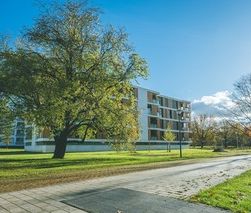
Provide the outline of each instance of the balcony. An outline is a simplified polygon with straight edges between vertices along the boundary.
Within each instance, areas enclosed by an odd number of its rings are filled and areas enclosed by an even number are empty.
[[[158,116],[159,118],[160,114],[160,113],[157,112],[157,113],[152,112],[151,109],[148,108],[148,115]]]
[[[157,124],[151,123],[150,126],[150,128],[157,128]]]
[[[152,99],[152,100],[147,102],[155,104],[160,105],[160,101],[157,99]]]

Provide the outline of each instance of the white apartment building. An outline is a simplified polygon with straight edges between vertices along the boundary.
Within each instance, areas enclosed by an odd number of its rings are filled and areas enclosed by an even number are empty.
[[[147,141],[156,142],[163,142],[163,135],[169,125],[173,132],[176,136],[176,141],[180,140],[179,135],[181,138],[183,144],[190,143],[190,133],[191,111],[191,105],[189,101],[181,100],[162,95],[158,92],[139,87],[135,87],[135,91],[138,102],[138,109],[140,113],[139,117],[141,132],[141,137],[139,141],[144,142],[149,142]]]
[[[163,135],[169,125],[172,131],[176,136],[176,140],[172,142],[172,148],[177,149],[181,140],[183,148],[189,147],[190,141],[191,104],[189,101],[181,100],[173,98],[163,95],[158,92],[140,87],[134,87],[135,95],[137,99],[137,106],[139,113],[140,133],[140,137],[136,144],[136,150],[161,149],[166,149],[166,143],[163,139]],[[52,138],[48,138],[48,132],[44,131],[37,134],[32,126],[26,126],[25,145],[25,150],[29,151],[46,152],[50,152],[54,151],[54,142]],[[106,140],[101,138],[95,138],[82,141],[81,139],[73,138],[68,139],[67,151],[98,151],[111,150],[111,148]]]

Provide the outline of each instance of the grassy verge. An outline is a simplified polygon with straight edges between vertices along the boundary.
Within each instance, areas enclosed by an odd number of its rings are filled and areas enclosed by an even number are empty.
[[[241,175],[209,189],[201,192],[197,195],[191,198],[192,201],[199,202],[213,206],[218,207],[219,207],[236,212],[241,213],[239,212],[246,213],[251,212],[251,170],[250,170],[242,174]]]
[[[98,177],[125,173],[134,171],[178,165],[196,162],[204,158],[238,155],[243,154],[251,154],[251,150],[230,150],[220,153],[216,153],[209,150],[191,149],[183,150],[183,158],[180,160],[178,151],[172,151],[171,153],[164,151],[141,151],[132,154],[125,152],[120,153],[110,152],[69,153],[67,153],[64,159],[60,160],[55,159],[51,159],[52,154],[30,153],[25,152],[22,150],[0,149],[0,192],[10,191],[53,184],[77,180],[81,180]]]

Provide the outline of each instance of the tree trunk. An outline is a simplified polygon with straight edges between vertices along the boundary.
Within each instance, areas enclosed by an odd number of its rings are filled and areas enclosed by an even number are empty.
[[[62,159],[63,159],[65,154],[67,143],[67,134],[62,133],[59,135],[54,137],[55,143],[55,148],[53,158]]]
[[[224,136],[224,148],[227,148],[228,144],[227,143],[227,138],[228,137]]]
[[[201,141],[201,149],[203,149],[204,145],[204,143],[205,142]]]
[[[227,142],[227,140],[225,138],[224,144],[224,148],[227,148],[228,147]]]

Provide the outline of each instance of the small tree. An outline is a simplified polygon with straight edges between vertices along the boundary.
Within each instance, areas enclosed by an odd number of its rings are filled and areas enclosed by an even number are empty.
[[[163,138],[167,143],[167,151],[171,152],[171,142],[172,142],[174,141],[176,137],[175,135],[171,130],[170,126],[168,126],[164,134]]]
[[[125,112],[119,110],[106,125],[107,125],[104,129],[104,131],[108,137],[107,137],[113,149],[118,152],[125,150],[123,151],[135,152],[136,150],[136,141],[137,141],[139,137],[138,119],[138,113],[135,105],[135,109],[134,112],[123,113]],[[106,131],[109,130],[109,132]]]

